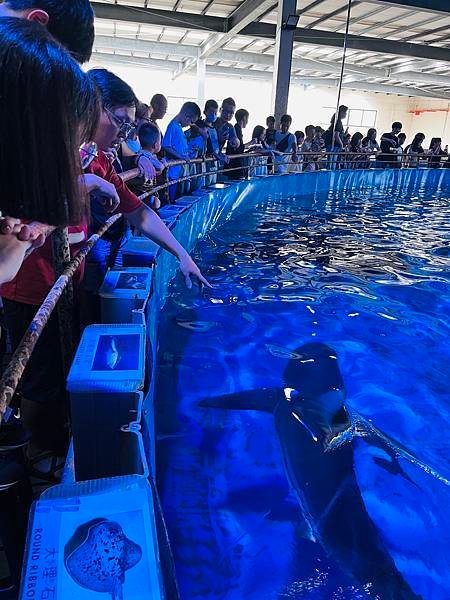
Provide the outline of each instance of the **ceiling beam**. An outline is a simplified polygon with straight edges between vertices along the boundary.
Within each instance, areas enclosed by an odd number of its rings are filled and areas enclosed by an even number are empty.
[[[166,10],[154,9],[147,9],[133,6],[114,4],[109,4],[101,2],[91,2],[97,18],[159,26],[198,30],[210,32],[220,32],[225,33],[227,30],[227,19],[205,15],[181,12],[174,12]]]
[[[347,43],[347,49],[402,56],[450,62],[450,49],[429,45],[424,45],[398,41],[376,37],[349,35]],[[295,42],[300,43],[320,46],[335,47],[339,48],[343,47],[344,39],[344,34],[333,32],[314,29],[297,28],[295,32]],[[273,30],[274,26],[264,23],[255,23],[246,28],[240,34],[263,38],[268,38],[272,39],[274,34]]]
[[[343,87],[347,89],[354,89],[364,91],[407,96],[412,97],[420,97],[450,99],[450,93],[444,92],[433,92],[417,88],[402,86],[398,86],[361,82],[344,82]],[[149,67],[170,71],[183,63],[158,59],[151,59],[113,54],[94,52],[90,64],[113,64],[148,68]],[[207,74],[226,77],[233,76],[268,81],[272,81],[272,72],[214,66],[207,65]],[[296,77],[291,78],[291,84],[306,86],[314,85],[321,87],[337,87],[339,79],[335,78],[313,77]]]
[[[94,2],[93,5],[98,18],[155,25],[163,27],[174,27],[223,33],[228,33],[228,19],[181,12],[174,13],[169,11],[138,8],[120,5]],[[450,49],[428,45],[422,45],[373,37],[350,35],[348,41],[348,48],[358,50],[379,53],[450,62]],[[320,30],[314,30],[303,28],[297,28],[295,32],[295,42],[312,45],[339,48],[343,47],[344,34]],[[253,37],[275,39],[276,35],[276,26],[268,23],[253,22],[240,31],[240,35],[249,35]],[[380,2],[385,0],[375,0]]]
[[[365,2],[379,4],[377,5],[383,4],[392,7],[407,9],[413,9],[417,11],[424,12],[442,13],[443,14],[450,15],[450,3],[446,0],[364,0]]]
[[[307,28],[310,29],[314,28],[318,25],[325,21],[330,20],[339,15],[348,11],[348,1],[346,4],[342,6],[331,12],[323,14],[320,18],[318,18],[310,23],[308,23]],[[357,0],[354,1],[352,5],[353,8],[361,3]]]
[[[94,46],[95,50],[106,50],[124,52],[135,52],[178,57],[182,59],[198,57],[198,46],[158,42],[111,36],[96,36]],[[224,49],[218,49],[208,58],[215,60],[261,66],[273,68],[274,56],[266,53],[228,50]],[[293,70],[306,70],[327,73],[340,73],[341,67],[341,62],[324,61],[313,59],[294,57],[292,63]],[[358,66],[347,63],[347,72],[367,77],[388,77],[390,72],[386,69]]]
[[[450,75],[443,75],[436,73],[424,73],[412,71],[406,71],[399,68],[391,71],[392,79],[428,84],[439,84],[444,85],[450,87]]]
[[[279,0],[245,0],[230,16],[227,20],[227,32],[224,34],[218,34],[214,36],[201,47],[200,58],[206,58],[216,50],[224,45],[231,39],[241,32],[249,25],[256,21],[259,17],[277,4]]]
[[[150,67],[160,70],[173,71],[180,63],[176,61],[169,61],[160,59],[146,58],[101,52],[94,51],[91,58],[89,65],[90,68],[95,68],[97,64],[120,65],[149,68]]]
[[[196,46],[171,43],[153,42],[131,38],[121,38],[109,36],[96,36],[94,47],[97,50],[106,50],[122,52],[134,52],[165,56],[174,56],[180,59],[178,65],[182,71],[184,65],[181,61],[187,57],[195,59],[198,55],[198,50]],[[355,65],[347,61],[345,73],[355,79],[370,78],[392,79],[432,84],[440,83],[450,87],[450,76],[445,74],[425,73],[418,71],[411,72],[411,63],[390,69],[385,68]],[[209,58],[214,60],[273,68],[274,57],[270,54],[219,49],[214,52]],[[292,63],[292,71],[300,70],[328,74],[339,74],[341,69],[340,61],[335,62],[304,58],[294,57]]]
[[[278,0],[245,0],[227,19],[227,33],[217,33],[213,35],[201,46],[198,56],[199,60],[207,58],[238,34],[248,25],[258,20],[258,18],[269,11],[277,4]],[[195,67],[197,59],[189,59],[185,64],[183,68],[177,70],[174,75],[174,79],[185,73]]]
[[[198,55],[198,47],[191,45],[184,45],[180,43],[168,43],[144,40],[133,38],[129,38],[110,36],[96,35],[93,48],[101,50],[115,50],[124,52],[135,52],[162,55],[165,56],[169,55],[179,57],[182,61],[188,57],[196,58]]]

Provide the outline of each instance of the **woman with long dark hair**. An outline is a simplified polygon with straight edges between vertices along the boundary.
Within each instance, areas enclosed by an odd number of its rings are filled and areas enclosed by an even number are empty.
[[[414,168],[419,166],[421,157],[425,152],[422,146],[426,136],[422,133],[417,133],[414,138],[411,144],[405,148],[405,152],[408,157],[407,166]]]
[[[362,146],[363,134],[360,132],[355,132],[351,138],[349,151],[350,153],[350,161],[349,168],[361,168],[364,166],[363,161],[363,156],[362,152],[363,148]]]
[[[448,152],[447,147],[444,149],[442,149],[442,138],[436,137],[431,139],[430,146],[428,153],[429,154],[428,165],[431,168],[440,168],[442,159],[448,156]]]
[[[69,224],[78,224],[86,213],[86,194],[80,193],[79,178],[81,171],[79,147],[82,142],[90,139],[98,121],[100,109],[94,86],[78,65],[52,37],[43,25],[22,19],[6,17],[0,19],[0,129],[5,143],[0,144],[0,177],[2,182],[0,212],[16,219],[1,229],[12,237],[0,236],[0,283],[7,281],[15,274],[32,243],[21,243],[10,224],[22,230],[19,220],[37,221],[53,226],[65,226]]]
[[[374,128],[369,128],[366,135],[362,141],[362,145],[363,149],[368,155],[372,155],[380,152],[380,147],[376,139],[377,135],[377,130]],[[364,164],[364,168],[369,168],[371,164],[370,158],[368,157]]]

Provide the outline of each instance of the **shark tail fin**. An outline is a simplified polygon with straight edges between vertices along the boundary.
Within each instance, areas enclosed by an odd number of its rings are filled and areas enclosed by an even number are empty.
[[[263,388],[255,390],[248,390],[216,397],[202,399],[199,403],[199,407],[232,410],[252,410],[272,413],[274,410],[280,398],[281,389],[275,388]]]

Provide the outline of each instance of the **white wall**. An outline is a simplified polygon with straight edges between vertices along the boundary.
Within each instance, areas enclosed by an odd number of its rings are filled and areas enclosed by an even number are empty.
[[[450,145],[450,102],[444,100],[424,99],[418,98],[414,100],[412,109],[418,113],[412,115],[413,131],[424,133],[428,139],[431,137],[442,137],[444,145]]]
[[[427,136],[426,145],[430,138],[435,136],[443,138],[445,144],[450,142],[450,112],[426,112],[418,116],[414,115],[415,109],[450,109],[450,102],[421,98],[415,98],[343,89],[340,104],[345,104],[351,108],[377,112],[375,125],[379,133],[390,130],[391,123],[395,120],[402,121],[409,141],[414,134],[420,131]],[[159,92],[169,97],[169,112],[163,124],[163,128],[176,113],[184,101],[197,99],[197,83],[195,72],[173,80],[170,71],[120,65],[101,63],[127,81],[141,100],[148,103],[152,95]],[[222,77],[207,75],[206,84],[206,98],[215,98],[219,103],[224,97],[231,96],[235,98],[238,108],[246,108],[250,113],[250,120],[246,137],[250,138],[254,125],[265,125],[265,119],[271,112],[271,82],[252,78]],[[304,129],[306,125],[328,122],[331,113],[325,109],[336,106],[337,89],[321,87],[292,85],[288,110],[293,118],[292,130]],[[355,126],[350,126],[350,132],[365,129]],[[94,59],[89,67],[96,66]]]

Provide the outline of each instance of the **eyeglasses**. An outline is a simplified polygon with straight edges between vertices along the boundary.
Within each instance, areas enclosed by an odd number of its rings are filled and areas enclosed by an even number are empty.
[[[112,124],[116,126],[119,130],[117,136],[119,138],[126,140],[129,136],[135,129],[135,124],[128,121],[124,119],[121,119],[116,115],[108,108],[104,107],[104,110],[107,114]]]

